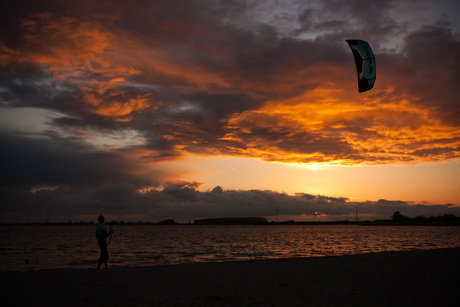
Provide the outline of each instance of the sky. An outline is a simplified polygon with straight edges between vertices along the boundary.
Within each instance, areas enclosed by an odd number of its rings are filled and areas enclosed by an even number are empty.
[[[2,3],[0,29],[0,223],[95,221],[98,214],[105,214],[107,220],[150,221],[169,219],[185,222],[200,218],[236,216],[264,216],[270,219],[305,221],[355,220],[357,207],[360,220],[389,219],[395,210],[410,217],[449,214],[460,215],[460,60],[460,2],[453,0],[391,0],[383,1],[343,0],[213,1],[209,0],[165,1],[68,1],[60,0],[24,1],[16,0]],[[358,94],[355,63],[346,39],[365,39],[375,52],[377,77],[374,89]]]

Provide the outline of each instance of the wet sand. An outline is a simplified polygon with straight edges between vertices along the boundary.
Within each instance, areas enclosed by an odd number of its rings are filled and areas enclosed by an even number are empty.
[[[19,272],[0,272],[2,283],[2,301],[8,306],[210,306],[412,306],[454,306],[460,299],[460,248],[435,250],[368,254],[349,256],[218,263],[202,263],[142,268],[127,268],[70,270],[66,269]]]

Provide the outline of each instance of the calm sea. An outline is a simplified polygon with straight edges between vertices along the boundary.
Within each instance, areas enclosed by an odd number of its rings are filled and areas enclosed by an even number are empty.
[[[346,255],[390,251],[460,247],[460,227],[398,226],[314,225],[246,226],[209,226],[186,225],[182,226],[133,226],[113,227],[120,235],[111,239],[109,247],[109,266],[114,267],[122,267],[164,265],[171,265],[184,263],[235,261],[300,257],[313,257]],[[68,268],[79,269],[96,267],[99,255],[99,251],[95,237],[95,226],[63,225],[1,225],[0,230],[0,271],[49,269],[56,268]]]

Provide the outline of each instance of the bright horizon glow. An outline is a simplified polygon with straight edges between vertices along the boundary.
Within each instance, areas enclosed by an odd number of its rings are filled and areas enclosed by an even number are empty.
[[[375,201],[379,199],[400,200],[412,202],[423,202],[444,204],[451,203],[460,206],[460,192],[457,186],[460,169],[460,160],[441,163],[424,163],[413,165],[356,166],[320,165],[302,165],[264,162],[256,159],[220,157],[209,158],[197,157],[191,157],[181,160],[158,163],[158,168],[164,172],[166,181],[170,178],[179,178],[184,181],[196,181],[205,183],[198,189],[202,191],[211,190],[216,186],[231,190],[265,189],[290,194],[303,193],[325,195],[335,197],[346,197],[353,201]]]

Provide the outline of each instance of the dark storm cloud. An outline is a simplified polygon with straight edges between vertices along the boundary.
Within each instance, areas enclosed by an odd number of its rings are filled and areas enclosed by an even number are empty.
[[[399,201],[380,200],[376,202],[351,202],[346,198],[329,197],[320,195],[300,194],[292,196],[282,193],[270,191],[254,190],[243,191],[225,190],[220,187],[215,187],[212,191],[202,192],[195,190],[200,184],[196,182],[178,182],[166,184],[163,190],[152,190],[144,192],[135,191],[131,186],[120,183],[103,185],[98,187],[87,187],[61,188],[54,190],[41,190],[34,192],[4,186],[0,189],[4,203],[1,209],[4,221],[22,212],[26,212],[32,216],[39,215],[43,216],[45,211],[50,212],[53,220],[57,221],[68,218],[76,220],[105,211],[115,216],[136,216],[145,221],[158,221],[162,219],[173,218],[183,221],[189,221],[194,218],[244,216],[276,216],[276,212],[280,213],[283,219],[303,219],[314,220],[318,218],[333,220],[353,219],[357,206],[363,219],[371,219],[380,218],[389,219],[394,212],[398,211],[407,216],[413,217],[422,215],[426,217],[448,214],[460,215],[460,209],[451,205],[415,204]]]
[[[458,35],[455,35],[447,22],[439,22],[438,24],[425,26],[414,32],[407,37],[404,48],[405,63],[399,67],[404,73],[398,77],[406,76],[407,80],[401,80],[402,84],[407,85],[414,96],[422,90],[423,95],[419,102],[430,107],[434,107],[443,119],[456,126],[460,125],[460,120],[458,116],[460,113],[460,107],[458,101],[458,90],[457,81],[460,77],[460,64],[458,60],[458,55],[460,52],[460,41]]]
[[[314,36],[321,40],[343,40],[344,37],[351,38],[362,38],[372,39],[374,46],[379,46],[385,42],[391,42],[394,35],[399,33],[403,30],[401,25],[396,22],[391,16],[393,10],[401,10],[397,1],[383,1],[347,0],[338,1],[334,0],[330,1],[318,1],[315,6],[307,7],[300,13],[298,18],[300,27],[294,31],[298,35]]]
[[[69,11],[61,1],[57,6],[44,5],[34,11],[25,10],[21,16],[19,9],[13,9],[9,21],[18,29],[18,41],[10,46],[20,52],[11,52],[1,74],[1,81],[6,91],[1,103],[5,105],[19,107],[38,107],[56,110],[70,116],[56,119],[54,123],[63,127],[111,129],[115,130],[134,128],[145,134],[148,143],[146,147],[162,151],[161,156],[175,156],[174,145],[190,139],[203,140],[198,143],[212,146],[223,133],[219,121],[230,114],[257,107],[264,100],[237,88],[248,79],[259,79],[260,74],[253,70],[260,70],[273,61],[268,59],[258,60],[257,56],[266,54],[272,58],[277,55],[270,45],[262,51],[249,33],[223,28],[218,21],[219,13],[203,2],[145,2],[120,8],[121,4],[114,6],[116,10],[101,11],[99,15],[104,15],[105,23],[95,21],[94,14],[84,15],[87,11],[80,8]],[[204,66],[207,72],[219,74],[223,70],[229,73],[230,89],[211,88],[199,89],[187,78],[177,74],[171,74],[134,59],[136,72],[134,76],[126,74],[126,66],[98,68],[98,58],[82,67],[67,63],[62,56],[66,55],[70,61],[85,61],[79,54],[71,54],[76,50],[91,57],[98,49],[98,44],[109,44],[116,39],[106,33],[107,24],[112,25],[115,21],[128,43],[132,40],[141,40],[147,51],[161,49],[169,58],[182,64],[184,72]],[[248,58],[242,51],[244,42],[251,44],[256,53]],[[43,70],[43,65],[34,62],[37,57],[45,57],[51,68]],[[126,80],[110,86],[112,73]],[[191,134],[182,136],[182,131],[176,127],[178,123],[184,124]],[[110,61],[115,60],[110,53],[96,55],[105,57]],[[86,45],[70,40],[72,36],[84,41]],[[273,37],[268,35],[260,41],[269,42]],[[136,100],[148,101],[147,105],[139,104]],[[128,105],[128,110],[122,110],[120,104]],[[263,87],[266,80],[261,80],[258,87]],[[93,23],[89,34],[88,23]],[[188,71],[192,77],[197,71]],[[172,132],[174,141],[168,139]],[[96,82],[94,86],[86,82]],[[69,73],[59,71],[67,69]]]
[[[67,138],[63,139],[52,132],[45,134],[32,136],[0,134],[0,141],[2,148],[0,155],[0,166],[2,170],[0,177],[0,186],[21,186],[30,188],[34,186],[77,185],[87,185],[126,181],[130,182],[133,186],[152,185],[151,180],[138,176],[130,175],[129,170],[134,164],[115,151],[99,151],[84,143],[81,139]]]

